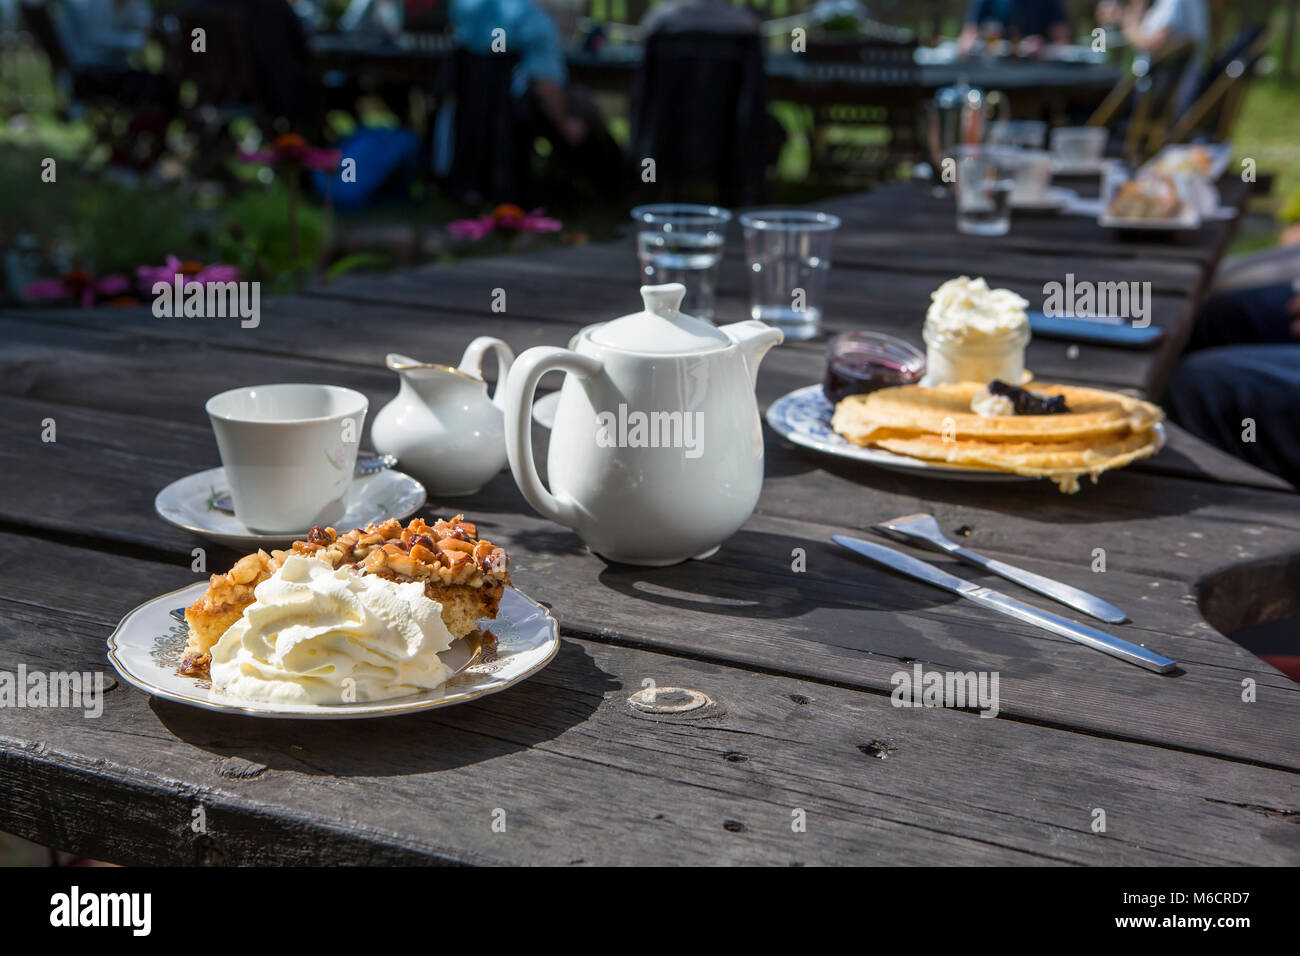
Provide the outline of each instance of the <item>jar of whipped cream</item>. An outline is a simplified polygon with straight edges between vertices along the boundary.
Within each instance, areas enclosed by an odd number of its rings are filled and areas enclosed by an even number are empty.
[[[964,381],[988,382],[995,379],[1019,386],[1023,381],[1025,349],[1031,337],[1026,310],[1028,302],[1010,290],[989,288],[985,280],[963,277],[947,281],[933,293],[923,328],[923,336],[927,349],[926,374],[922,384],[929,386]]]

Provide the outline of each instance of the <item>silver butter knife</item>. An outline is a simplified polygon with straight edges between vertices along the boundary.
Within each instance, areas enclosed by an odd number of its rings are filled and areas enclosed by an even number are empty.
[[[1125,623],[1129,618],[1122,610],[1084,590],[978,554],[968,550],[944,535],[936,519],[931,515],[922,513],[902,517],[878,524],[874,528],[880,533],[898,540],[912,539],[948,553],[974,566],[981,568],[1105,622],[1115,624]]]
[[[1177,666],[1175,661],[1140,646],[1047,612],[992,590],[961,579],[933,565],[879,544],[842,535],[831,535],[832,541],[868,559],[922,581],[955,593],[976,603],[1016,619],[1036,626],[1125,661],[1158,673],[1169,673]]]

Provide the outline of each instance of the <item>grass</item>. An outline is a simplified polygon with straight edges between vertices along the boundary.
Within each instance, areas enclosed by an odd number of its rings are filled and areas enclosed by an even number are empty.
[[[1238,159],[1254,158],[1260,172],[1271,173],[1274,178],[1271,200],[1276,203],[1277,212],[1287,221],[1300,220],[1300,82],[1269,77],[1258,80],[1247,91],[1232,137]]]

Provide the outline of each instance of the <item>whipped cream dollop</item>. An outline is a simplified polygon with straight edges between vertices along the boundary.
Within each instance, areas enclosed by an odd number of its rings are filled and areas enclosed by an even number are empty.
[[[438,657],[454,640],[441,619],[441,605],[427,597],[420,581],[398,583],[343,567],[336,569],[319,559],[291,554],[271,577],[255,587],[255,600],[213,647],[210,673],[214,696],[284,704],[334,704],[375,701],[416,693],[442,685],[452,673]]]
[[[1001,417],[1015,414],[1015,406],[1012,400],[1005,395],[993,394],[986,386],[974,395],[971,402],[971,411],[982,417]]]
[[[990,289],[985,279],[962,276],[946,281],[930,295],[932,300],[926,315],[926,326],[954,344],[975,343],[984,340],[1004,338],[1029,326],[1026,311],[1029,302],[1008,289]]]

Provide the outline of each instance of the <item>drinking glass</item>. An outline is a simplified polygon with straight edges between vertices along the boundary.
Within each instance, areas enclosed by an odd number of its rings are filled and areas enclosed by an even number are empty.
[[[731,211],[716,206],[674,203],[639,205],[630,213],[637,224],[637,250],[643,286],[679,282],[685,286],[686,294],[681,307],[682,312],[711,321],[714,317],[716,287],[720,261],[725,247],[726,228],[732,217]]]
[[[963,147],[958,150],[956,202],[958,231],[970,235],[997,236],[1008,234],[1010,228],[1010,198],[1013,190],[1016,167],[1014,156],[1004,148],[979,146],[975,147]]]
[[[1052,130],[1050,134],[1050,148],[1058,167],[1067,170],[1079,170],[1092,168],[1100,161],[1105,151],[1109,134],[1107,129],[1100,127],[1059,127]]]
[[[1047,132],[1047,122],[1034,120],[997,121],[991,125],[986,142],[992,145],[1004,145],[1035,149],[1042,149],[1045,144]]]
[[[1009,153],[1014,169],[1013,205],[1033,206],[1045,202],[1048,198],[1052,177],[1052,155],[1047,150],[1027,149],[1016,149]]]
[[[744,230],[750,277],[750,316],[782,329],[787,339],[807,340],[819,334],[825,285],[830,266],[830,253],[833,233],[840,225],[839,218],[828,213],[800,210],[763,210],[741,214],[740,222]]]

